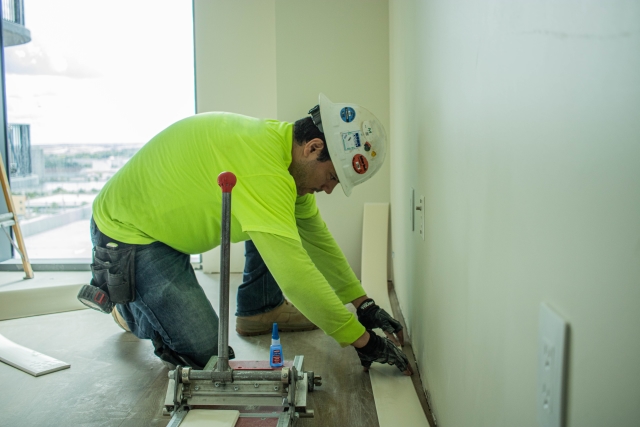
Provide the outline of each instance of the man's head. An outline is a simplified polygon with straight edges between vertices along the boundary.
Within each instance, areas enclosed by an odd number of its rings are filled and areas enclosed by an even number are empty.
[[[311,193],[324,191],[329,195],[338,183],[337,175],[329,154],[324,135],[313,122],[310,116],[299,120],[294,123],[293,133],[294,141],[292,151],[292,161],[289,170],[294,179],[299,196]]]
[[[299,120],[294,123],[293,134],[294,139],[299,145],[317,138],[322,140],[325,145],[319,156],[318,161],[323,162],[331,160],[328,148],[326,145],[326,140],[324,135],[313,122],[312,117],[306,117]]]
[[[294,126],[293,162],[289,169],[296,182],[299,195],[320,191],[330,193],[339,181],[346,196],[351,194],[353,187],[367,181],[382,167],[386,154],[386,133],[381,123],[371,112],[356,104],[334,104],[325,95],[319,94],[319,104],[309,111],[311,117],[297,121]]]
[[[319,94],[319,104],[309,111],[314,124],[323,134],[325,138],[325,143],[332,158],[338,178],[345,195],[349,196],[354,186],[358,185],[370,179],[382,167],[386,154],[386,134],[380,121],[368,110],[356,104],[336,104],[330,101],[324,94]]]

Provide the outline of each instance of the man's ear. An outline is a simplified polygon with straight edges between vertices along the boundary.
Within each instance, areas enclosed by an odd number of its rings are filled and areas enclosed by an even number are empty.
[[[305,157],[314,156],[316,157],[319,156],[325,144],[320,138],[315,138],[310,140],[305,143],[304,150]]]

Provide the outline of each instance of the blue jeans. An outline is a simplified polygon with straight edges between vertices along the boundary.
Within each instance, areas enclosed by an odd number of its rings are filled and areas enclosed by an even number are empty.
[[[245,242],[245,266],[243,276],[243,282],[238,289],[237,298],[237,307],[236,316],[250,316],[264,313],[273,310],[282,304],[285,300],[282,291],[268,269],[253,242],[249,240]]]
[[[136,298],[132,302],[117,305],[118,311],[126,321],[132,333],[142,339],[154,339],[154,347],[160,340],[171,350],[203,367],[212,355],[217,355],[218,346],[218,317],[197,280],[190,262],[190,256],[177,251],[161,242],[155,242],[148,245],[139,245],[136,252],[135,263]],[[104,246],[110,241],[118,242],[101,233],[92,218],[91,223],[91,236],[94,246]]]
[[[132,332],[139,338],[153,340],[157,351],[157,343],[163,344],[178,355],[193,362],[188,365],[203,367],[212,355],[217,355],[218,347],[218,317],[198,282],[190,262],[190,256],[175,250],[161,242],[155,242],[148,245],[137,246],[135,261],[136,265],[135,274],[136,297],[134,301],[116,306]],[[237,298],[237,316],[248,316],[268,312],[284,303],[284,297],[275,280],[268,270],[253,242],[247,241],[245,245],[246,260],[243,282],[238,291]],[[111,241],[121,243],[102,234],[92,218],[90,231],[93,245],[104,247]]]

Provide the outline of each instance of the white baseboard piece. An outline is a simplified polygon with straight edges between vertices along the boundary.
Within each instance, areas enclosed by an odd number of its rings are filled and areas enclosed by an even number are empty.
[[[395,366],[385,365],[374,363],[369,370],[379,423],[380,427],[395,427],[402,425],[417,427],[429,427],[429,424],[413,385],[411,378],[402,374]],[[388,294],[387,271],[389,203],[365,203],[364,207],[361,276],[362,284],[369,297],[374,299],[377,305],[389,313],[393,313]],[[376,331],[381,337],[385,335],[380,331]]]
[[[77,300],[77,295],[83,284],[68,284],[70,285],[48,286],[10,290],[0,292],[0,320],[6,320],[48,314],[77,310],[88,308]]]
[[[64,362],[25,347],[18,345],[0,334],[0,361],[23,371],[36,377],[64,369],[70,368],[70,365]]]
[[[189,411],[180,426],[183,427],[234,427],[239,417],[239,411],[235,410],[216,410],[194,409]]]
[[[230,273],[243,273],[245,260],[244,252],[245,248],[245,242],[239,242],[230,244]],[[220,273],[220,246],[215,248],[202,254],[202,268],[204,273],[211,274],[216,274]]]

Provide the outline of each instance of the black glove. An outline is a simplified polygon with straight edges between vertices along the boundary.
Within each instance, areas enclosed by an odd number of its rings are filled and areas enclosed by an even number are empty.
[[[360,305],[357,310],[358,321],[368,330],[379,328],[384,331],[388,338],[394,340],[393,334],[396,333],[400,345],[404,344],[403,329],[402,325],[388,314],[385,310],[376,305],[373,299],[369,298]]]
[[[367,371],[373,362],[384,363],[391,365],[395,365],[402,373],[412,372],[406,355],[389,339],[380,337],[371,331],[369,331],[370,337],[368,342],[363,348],[355,348],[360,359],[362,365]]]

